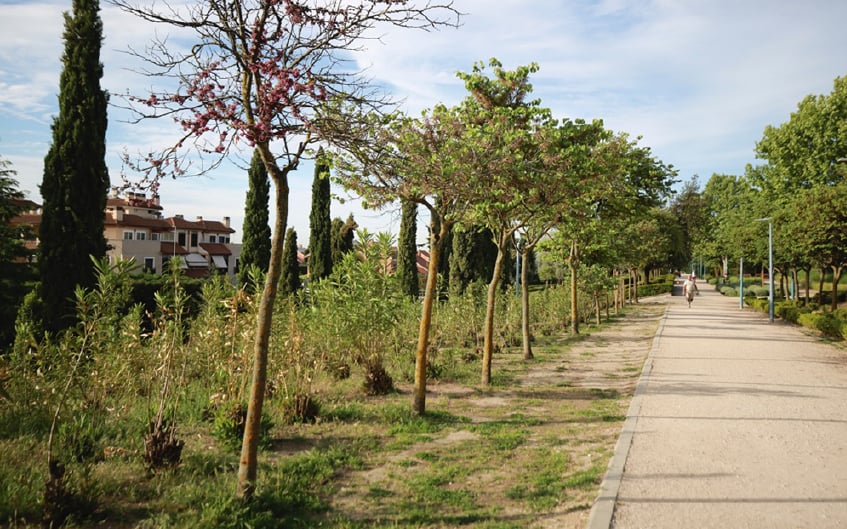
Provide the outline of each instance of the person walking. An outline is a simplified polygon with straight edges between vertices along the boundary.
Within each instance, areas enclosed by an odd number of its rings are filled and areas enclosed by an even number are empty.
[[[690,308],[695,294],[695,292],[700,292],[696,284],[696,275],[693,273],[688,276],[683,285],[683,294],[687,299],[689,308]]]

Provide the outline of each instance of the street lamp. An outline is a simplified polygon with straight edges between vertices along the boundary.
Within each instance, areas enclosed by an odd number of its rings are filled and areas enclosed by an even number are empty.
[[[773,257],[772,226],[771,217],[762,218],[756,219],[754,220],[758,222],[768,222],[768,248],[769,288],[768,301],[769,299],[769,319],[770,323],[774,323],[774,294]]]

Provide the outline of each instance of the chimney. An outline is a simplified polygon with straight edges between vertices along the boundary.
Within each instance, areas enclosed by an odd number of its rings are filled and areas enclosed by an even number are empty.
[[[201,222],[203,221],[203,217],[198,215],[197,217],[196,215],[196,220],[197,222]]]
[[[160,196],[157,194],[153,194],[152,199],[151,198],[153,206],[160,206]]]
[[[229,216],[224,216],[223,218],[223,222],[226,227],[229,228],[231,223],[231,220]]]
[[[122,207],[116,207],[115,212],[116,221],[118,222],[122,222],[123,221],[124,211]]]
[[[184,218],[182,214],[178,214],[174,215],[175,220],[176,219],[178,219],[182,220]]]

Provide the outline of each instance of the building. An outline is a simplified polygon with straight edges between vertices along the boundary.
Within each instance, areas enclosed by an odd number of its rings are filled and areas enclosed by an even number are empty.
[[[163,210],[157,195],[149,198],[143,193],[127,192],[123,197],[113,194],[108,197],[104,220],[104,234],[109,247],[108,252],[110,260],[134,258],[140,271],[159,274],[166,269],[171,259],[178,258],[181,266],[189,277],[207,277],[213,274],[226,274],[231,281],[235,282],[241,245],[231,243],[231,235],[236,231],[230,227],[230,217],[224,217],[222,221],[206,220],[199,216],[194,220],[187,220],[181,215],[165,218],[161,215]]]

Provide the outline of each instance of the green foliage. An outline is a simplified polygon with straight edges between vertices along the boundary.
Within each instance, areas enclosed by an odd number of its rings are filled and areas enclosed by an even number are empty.
[[[417,299],[420,292],[420,284],[417,263],[417,203],[410,200],[403,200],[400,230],[398,242],[397,273],[400,291],[413,299]]]
[[[806,327],[819,331],[827,336],[835,338],[845,338],[843,333],[847,318],[842,314],[835,312],[828,312],[820,313],[816,312],[814,313],[801,313],[798,317],[798,323]]]
[[[366,374],[366,392],[382,394],[392,389],[393,385],[384,370],[385,355],[396,355],[402,350],[402,335],[396,327],[408,298],[401,295],[396,285],[397,278],[388,269],[392,243],[390,237],[381,237],[375,242],[367,232],[359,232],[358,236],[361,242],[356,252],[346,254],[340,263],[336,264],[329,278],[311,286],[310,328],[331,332],[330,336],[319,337],[314,341],[329,365],[337,365],[345,360],[363,367]]]
[[[282,265],[282,270],[280,275],[279,292],[281,296],[290,296],[296,294],[301,288],[300,271],[299,267],[297,237],[296,231],[292,228],[288,228],[285,239],[283,248]]]
[[[727,286],[722,286],[720,289],[721,294],[728,297],[736,297],[738,296],[738,292],[735,287]]]
[[[243,226],[242,247],[239,262],[238,280],[240,285],[248,285],[250,267],[255,266],[261,271],[266,272],[270,261],[271,245],[271,232],[269,224],[269,206],[270,184],[267,172],[258,149],[254,149],[248,174],[249,184],[245,204],[245,214]]]
[[[352,251],[354,245],[355,231],[358,227],[351,213],[345,222],[338,218],[333,219],[331,229],[331,252],[333,267],[343,259],[344,255]]]
[[[44,323],[48,331],[62,331],[74,324],[72,300],[75,287],[92,288],[96,279],[89,257],[102,258],[106,252],[103,214],[110,182],[105,161],[105,137],[107,122],[107,93],[99,88],[104,66],[100,63],[100,51],[103,38],[102,22],[99,16],[99,2],[73,2],[73,12],[65,15],[63,67],[59,83],[59,112],[52,125],[52,144],[45,158],[43,179],[40,188],[43,201],[39,240],[39,265],[41,284],[41,297],[44,301]]]
[[[457,227],[453,230],[452,245],[450,256],[450,289],[451,295],[461,295],[470,284],[477,281],[486,283],[491,280],[497,250],[491,230],[483,227],[474,226],[470,227]]]
[[[35,269],[29,262],[32,252],[27,249],[24,241],[35,239],[31,226],[12,224],[12,219],[27,209],[24,194],[18,190],[18,183],[15,178],[16,174],[9,162],[0,156],[0,354],[8,350],[15,337],[14,327],[16,316],[25,296],[32,288],[32,283],[36,278]]]
[[[231,403],[220,407],[216,410],[211,431],[216,440],[232,452],[236,452],[241,449],[247,413],[247,405],[243,403]],[[263,413],[261,420],[259,444],[260,448],[268,448],[271,443],[270,433],[273,427],[273,422],[267,414]]]
[[[332,248],[332,222],[330,217],[331,205],[330,167],[322,148],[317,152],[312,190],[312,200],[309,221],[309,275],[311,280],[315,281],[325,278],[331,273],[333,261]]]

